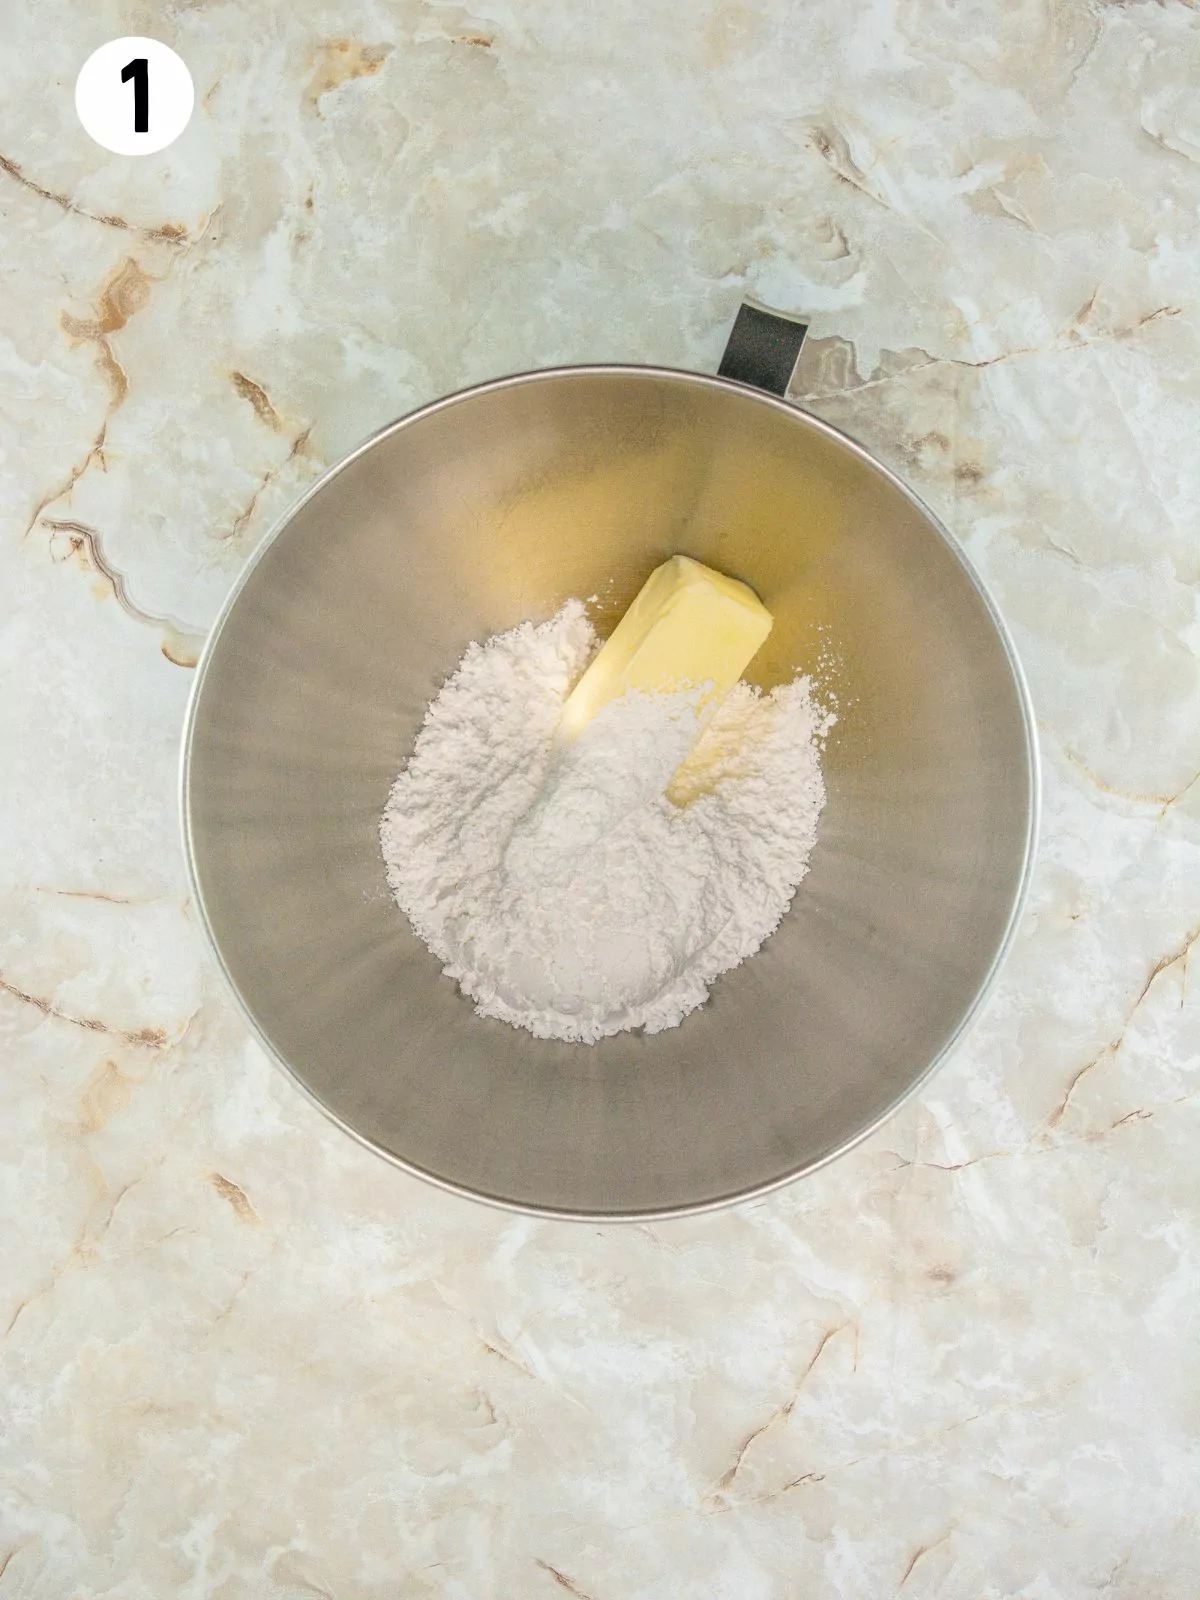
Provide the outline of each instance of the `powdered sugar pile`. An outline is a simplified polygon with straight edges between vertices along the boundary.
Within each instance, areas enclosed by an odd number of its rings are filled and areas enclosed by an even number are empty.
[[[623,1030],[672,1028],[706,999],[712,980],[754,953],[777,926],[806,871],[824,795],[818,745],[834,718],[815,704],[809,680],[801,678],[766,695],[740,683],[712,714],[689,758],[699,728],[696,696],[629,694],[606,705],[570,744],[554,737],[563,702],[598,647],[582,602],[571,601],[547,624],[527,623],[469,649],[428,710],[413,754],[391,791],[380,831],[389,882],[413,927],[484,1016],[499,1018],[543,1037],[590,1043]]]

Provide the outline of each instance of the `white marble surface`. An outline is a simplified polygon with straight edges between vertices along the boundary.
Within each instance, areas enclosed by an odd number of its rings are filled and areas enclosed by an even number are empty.
[[[0,481],[2,1197],[0,1595],[5,1600],[517,1598],[1193,1600],[1200,1563],[1199,987],[1187,977],[1200,917],[1200,376],[1196,289],[1200,242],[1200,14],[1190,0],[746,0],[742,3],[360,0],[353,4],[48,2],[3,10],[0,115]],[[1046,767],[1046,841],[1030,910],[995,1004],[931,1089],[869,1144],[812,1180],[742,1211],[647,1229],[519,1221],[439,1194],[388,1169],[323,1122],[248,1042],[204,955],[184,891],[173,806],[176,741],[197,644],[252,543],[311,475],[375,425],[445,390],[516,367],[601,357],[712,367],[743,290],[813,317],[797,398],[865,439],[937,506],[991,581],[1024,653],[1039,710]],[[198,113],[174,148],[139,160],[104,155],[76,124],[70,93],[79,64],[104,39],[143,31],[172,43],[193,70]]]

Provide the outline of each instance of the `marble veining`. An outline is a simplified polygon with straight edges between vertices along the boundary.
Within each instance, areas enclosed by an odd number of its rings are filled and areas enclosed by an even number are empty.
[[[1200,15],[1191,0],[701,0],[697,6],[366,0],[353,7],[56,1],[6,11],[0,127],[0,585],[2,1206],[0,1598],[93,1600],[572,1596],[582,1600],[878,1600],[1193,1600],[1200,1563],[1200,1383],[1196,1353],[1200,1244],[1200,997],[1188,976],[1200,930],[1200,339]],[[812,319],[792,398],[861,438],[926,496],[983,571],[1011,626],[1032,682],[1046,771],[1044,841],[1029,910],[995,1001],[921,1099],[849,1157],[784,1193],[723,1215],[637,1228],[575,1226],[496,1215],[393,1173],[323,1121],[249,1043],[204,954],[182,880],[173,790],[189,667],[254,541],[327,463],[384,421],[459,385],[534,365],[604,358],[713,368],[744,292]],[[81,62],[104,39],[143,31],[164,39],[190,64],[198,105],[187,133],[157,157],[107,156],[76,123],[70,92]]]

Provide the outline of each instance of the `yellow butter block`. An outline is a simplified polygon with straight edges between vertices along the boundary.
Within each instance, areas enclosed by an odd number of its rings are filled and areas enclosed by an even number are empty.
[[[566,702],[559,731],[569,736],[578,733],[603,705],[631,690],[658,693],[700,689],[702,705],[718,699],[731,689],[772,629],[772,616],[749,587],[687,557],[674,556],[654,570]]]

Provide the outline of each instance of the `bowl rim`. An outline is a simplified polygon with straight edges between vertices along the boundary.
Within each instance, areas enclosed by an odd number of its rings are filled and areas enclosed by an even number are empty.
[[[761,1199],[824,1168],[870,1138],[914,1098],[957,1049],[990,1000],[1026,909],[1036,864],[1042,817],[1042,764],[1031,690],[1015,644],[998,606],[970,557],[933,510],[900,476],[851,435],[786,398],[733,379],[665,366],[610,362],[567,364],[523,371],[480,382],[421,405],[376,429],[331,464],[282,512],[248,556],[217,613],[198,658],[184,716],[178,767],[178,804],[187,883],[208,950],[226,990],[259,1046],[295,1087],[339,1129],[387,1163],[447,1193],[510,1213],[552,1220],[611,1223],[642,1223],[704,1214]],[[619,1210],[586,1210],[531,1204],[451,1180],[386,1148],[352,1125],[314,1091],[269,1040],[223,956],[206,905],[196,853],[190,802],[192,744],[207,672],[238,599],[263,557],[300,511],[345,469],[387,438],[434,415],[490,392],[582,375],[664,380],[730,392],[747,401],[767,406],[845,448],[907,499],[955,558],[984,605],[1008,662],[1021,716],[1027,759],[1026,821],[1021,864],[1005,926],[990,963],[952,1033],[913,1080],[860,1130],[820,1156],[761,1183],[681,1205]]]

